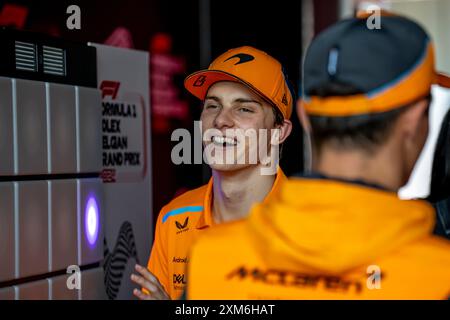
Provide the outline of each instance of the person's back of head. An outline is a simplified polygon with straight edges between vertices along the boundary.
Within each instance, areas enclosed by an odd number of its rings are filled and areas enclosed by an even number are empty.
[[[382,15],[380,29],[368,29],[366,19],[347,19],[333,26],[317,36],[310,45],[305,58],[304,67],[304,94],[302,103],[308,114],[312,132],[312,140],[318,168],[333,176],[347,175],[353,178],[366,178],[389,189],[396,190],[406,183],[425,142],[428,131],[428,107],[431,100],[430,90],[433,83],[440,83],[448,86],[450,81],[442,75],[435,73],[433,46],[426,32],[416,23],[403,17]],[[339,165],[345,158],[347,169]],[[377,175],[377,171],[384,174]]]

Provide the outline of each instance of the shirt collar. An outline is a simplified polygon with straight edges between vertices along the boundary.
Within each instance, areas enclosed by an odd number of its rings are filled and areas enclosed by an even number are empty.
[[[204,208],[202,213],[197,223],[196,228],[198,229],[202,229],[211,226],[213,223],[211,208],[212,206],[212,202],[213,182],[213,178],[211,177],[207,185],[207,186],[204,198],[203,206]]]
[[[372,188],[385,191],[391,191],[386,188],[377,184],[367,182],[360,179],[347,179],[325,175],[318,172],[310,172],[308,173],[304,172],[302,173],[298,173],[292,176],[307,179],[333,180],[345,183],[355,184]]]

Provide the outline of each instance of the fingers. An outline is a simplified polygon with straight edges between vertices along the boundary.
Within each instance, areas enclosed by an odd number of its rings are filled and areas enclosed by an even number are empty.
[[[156,285],[156,284],[160,285],[159,281],[148,269],[143,267],[138,264],[135,265],[135,270],[140,273],[143,277],[149,281],[150,281]]]
[[[162,285],[159,281],[158,278],[153,275],[147,268],[143,267],[138,264],[135,265],[135,270],[141,274],[143,278],[150,282],[153,285],[157,287],[158,287],[159,290],[163,292],[165,296],[168,296],[165,291],[164,287]]]
[[[164,288],[156,277],[149,271],[146,268],[136,264],[135,269],[141,275],[131,274],[131,280],[143,288],[147,290],[150,294],[137,289],[134,290],[133,293],[135,296],[142,300],[170,300],[170,296],[166,292]]]
[[[153,293],[153,292],[157,292],[159,288],[154,284],[143,277],[133,274],[131,276],[131,280],[140,286],[144,288]]]
[[[138,289],[134,289],[133,292],[134,295],[141,300],[153,300],[151,296],[144,293],[140,290]]]
[[[143,267],[138,264],[135,265],[135,270],[139,273],[144,277],[147,279],[150,279],[150,274],[151,274],[147,269]]]

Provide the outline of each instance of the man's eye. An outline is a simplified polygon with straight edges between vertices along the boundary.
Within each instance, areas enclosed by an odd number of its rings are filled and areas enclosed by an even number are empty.
[[[219,107],[216,105],[207,105],[206,104],[205,109],[215,109]]]
[[[253,113],[253,110],[248,108],[242,107],[239,109],[239,111],[247,113]]]

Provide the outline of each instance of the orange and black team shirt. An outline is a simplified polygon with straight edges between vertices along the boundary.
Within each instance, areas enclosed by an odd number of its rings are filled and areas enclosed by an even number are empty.
[[[397,194],[371,186],[330,179],[306,178],[294,178],[284,182],[275,200],[254,206],[247,219],[220,225],[201,234],[190,251],[190,262],[188,270],[189,283],[186,291],[188,299],[398,299],[448,299],[450,292],[450,241],[431,234],[436,219],[433,208],[424,201],[406,201],[398,199]]]
[[[200,232],[215,224],[214,223],[211,210],[212,206],[212,201],[213,179],[211,178],[208,184],[196,189],[187,192],[176,198],[161,209],[158,218],[155,231],[155,237],[148,265],[148,269],[157,277],[172,299],[178,299],[182,294],[187,282],[187,278],[185,272],[187,263],[189,263],[188,254],[192,244]],[[279,167],[272,189],[263,202],[268,201],[278,193],[281,183],[287,178]]]

